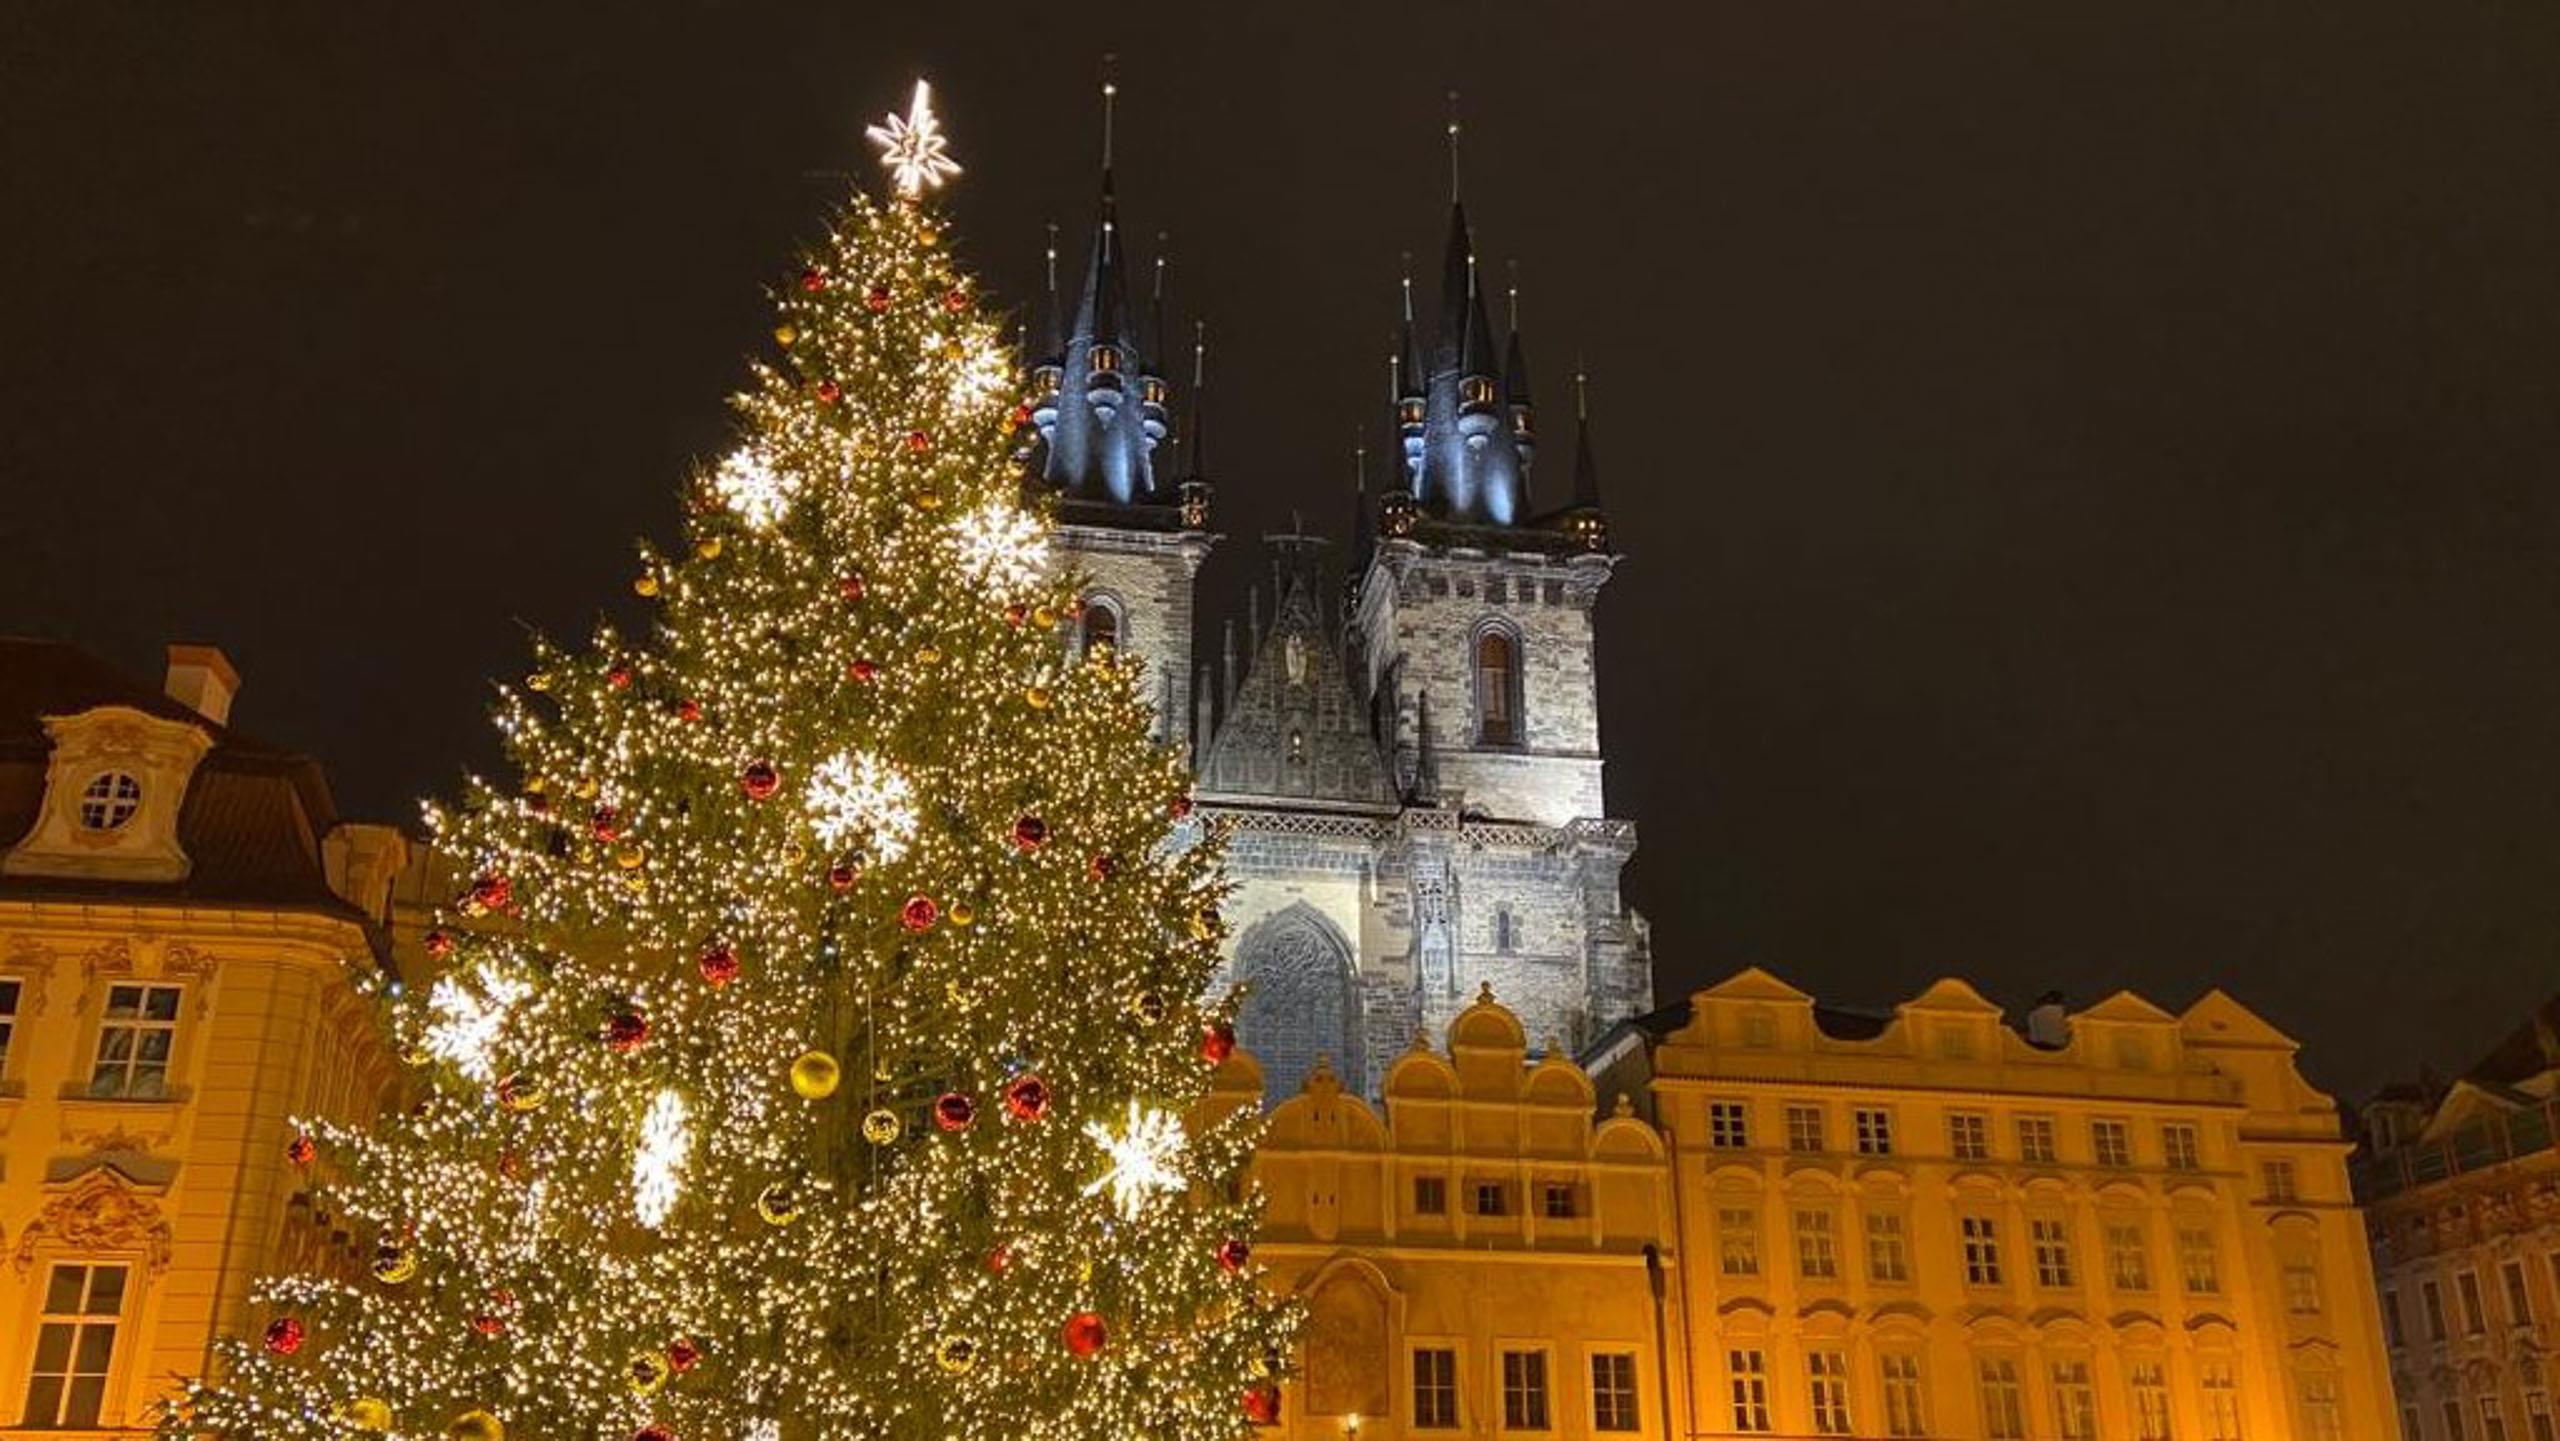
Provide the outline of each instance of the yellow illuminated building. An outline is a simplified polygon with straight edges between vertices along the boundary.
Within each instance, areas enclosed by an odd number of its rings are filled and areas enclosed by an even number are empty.
[[[392,884],[410,849],[396,830],[337,822],[317,765],[246,738],[225,724],[238,677],[217,651],[173,646],[166,690],[140,685],[71,646],[0,639],[0,1204],[0,1435],[99,1437],[143,1434],[178,1377],[203,1372],[213,1337],[253,1326],[247,1287],[262,1272],[338,1259],[344,1243],[302,1197],[303,1177],[288,1158],[293,1114],[368,1117],[393,1081],[391,1064],[348,969],[372,964]]]
[[[1380,1115],[1324,1073],[1277,1109],[1256,1171],[1272,1209],[1262,1253],[1273,1285],[1306,1299],[1310,1318],[1278,1431],[1292,1437],[1436,1435],[1916,1436],[2047,1441],[2382,1441],[2395,1427],[2377,1309],[2335,1105],[2298,1074],[2291,1041],[2219,991],[2175,1015],[2127,993],[2075,1012],[2040,1006],[2022,1032],[1962,981],[1943,981],[1883,1016],[1836,1011],[1756,969],[1601,1037],[1580,1067],[1555,1057],[1530,1062],[1516,1019],[1486,999],[1456,1020],[1446,1056],[1417,1048],[1388,1073]],[[1246,1068],[1226,1080],[1238,1092],[1259,1082]]]

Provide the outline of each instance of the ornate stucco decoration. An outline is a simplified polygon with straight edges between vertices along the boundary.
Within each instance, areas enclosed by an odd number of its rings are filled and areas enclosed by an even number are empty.
[[[180,810],[192,773],[213,740],[201,726],[182,720],[163,719],[129,707],[112,705],[43,720],[51,746],[44,801],[28,834],[0,858],[0,873],[163,883],[183,879],[192,867],[176,836]]]
[[[87,1254],[122,1252],[140,1254],[153,1276],[166,1269],[171,1257],[171,1229],[156,1202],[137,1192],[111,1169],[102,1168],[90,1171],[69,1190],[53,1198],[23,1232],[14,1254],[14,1265],[22,1276],[31,1270],[40,1249],[50,1245],[68,1252]]]
[[[46,1007],[48,985],[58,958],[55,948],[30,936],[21,935],[10,938],[4,955],[0,955],[0,973],[17,977],[21,980],[20,1015],[30,1017],[44,1015]]]

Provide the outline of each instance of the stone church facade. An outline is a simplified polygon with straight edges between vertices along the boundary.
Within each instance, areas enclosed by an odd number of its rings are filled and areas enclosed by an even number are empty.
[[[1274,1104],[1295,1093],[1321,1057],[1350,1093],[1373,1095],[1414,1034],[1440,1034],[1489,983],[1543,1047],[1569,1049],[1653,1004],[1648,935],[1618,889],[1636,835],[1606,807],[1596,685],[1595,606],[1614,566],[1580,396],[1567,499],[1542,510],[1530,498],[1538,446],[1529,370],[1516,323],[1496,345],[1463,211],[1453,207],[1436,324],[1418,324],[1407,299],[1385,462],[1373,476],[1364,456],[1348,547],[1307,533],[1271,537],[1270,613],[1257,586],[1243,627],[1227,619],[1214,666],[1194,651],[1196,578],[1216,541],[1199,421],[1200,357],[1195,341],[1189,416],[1175,445],[1163,292],[1134,303],[1110,177],[1081,287],[1069,295],[1052,275],[1044,326],[1033,344],[1027,464],[1057,498],[1062,561],[1087,579],[1078,645],[1110,644],[1145,663],[1164,740],[1189,747],[1199,776],[1197,824],[1223,836],[1231,879],[1229,981],[1246,987],[1238,1030],[1263,1065]]]

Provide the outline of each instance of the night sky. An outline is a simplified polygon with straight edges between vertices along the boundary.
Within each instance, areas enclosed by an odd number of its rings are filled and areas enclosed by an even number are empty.
[[[25,4],[0,12],[0,628],[73,639],[150,675],[167,640],[218,642],[245,671],[242,728],[322,757],[348,813],[396,820],[490,755],[485,683],[521,671],[522,625],[580,636],[599,606],[628,614],[633,537],[672,535],[687,462],[723,449],[726,395],[769,326],[763,296],[869,156],[859,131],[929,73],[968,172],[953,197],[962,257],[1013,301],[1033,293],[1044,221],[1058,219],[1080,264],[1095,194],[1101,54],[1120,55],[1120,189],[1133,239],[1171,231],[1177,292],[1214,330],[1210,458],[1229,536],[1210,579],[1223,602],[1265,571],[1255,538],[1289,520],[1344,531],[1353,428],[1379,423],[1398,253],[1436,256],[1446,223],[1445,91],[1463,92],[1465,193],[1489,275],[1517,259],[1557,493],[1572,356],[1588,354],[1605,495],[1627,558],[1601,606],[1612,807],[1643,827],[1630,894],[1652,919],[1664,996],[1756,960],[1833,1002],[1886,1005],[1951,972],[2018,1006],[2052,985],[2085,1002],[2127,985],[2175,1007],[2221,983],[2304,1041],[2313,1078],[2344,1091],[2474,1056],[2560,981],[2560,11],[2538,4],[1521,4],[1500,5]]]

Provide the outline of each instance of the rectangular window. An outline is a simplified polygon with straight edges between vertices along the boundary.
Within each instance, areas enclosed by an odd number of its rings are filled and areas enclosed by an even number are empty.
[[[1419,1215],[1430,1216],[1445,1215],[1447,1211],[1446,1178],[1433,1176],[1415,1177],[1413,1191],[1415,1212]]]
[[[1993,1441],[2023,1441],[2026,1435],[2025,1404],[2016,1362],[2010,1358],[1982,1358],[1978,1364],[1978,1377],[1984,1434]]]
[[[2133,1164],[2127,1123],[2121,1120],[2102,1119],[2091,1122],[2092,1152],[2096,1165],[2113,1168],[2127,1168]]]
[[[1741,1102],[1713,1102],[1709,1104],[1710,1145],[1719,1149],[1746,1149],[1749,1145],[1748,1106]]]
[[[2297,1174],[2294,1162],[2288,1159],[2269,1159],[2261,1162],[2260,1171],[2264,1200],[2279,1203],[2291,1203],[2299,1200]]]
[[[2162,1125],[2161,1133],[2165,1166],[2172,1170],[2192,1171],[2201,1170],[2200,1139],[2197,1127],[2189,1123],[2173,1122]]]
[[[1894,1284],[1908,1283],[1910,1279],[1908,1251],[1904,1220],[1899,1213],[1869,1213],[1864,1220],[1868,1275],[1872,1282]]]
[[[2104,1230],[2109,1285],[2114,1290],[2131,1292],[2148,1292],[2151,1288],[2147,1252],[2142,1225],[2135,1223],[2107,1223]]]
[[[1793,1152],[1806,1153],[1820,1153],[1824,1151],[1824,1119],[1822,1110],[1819,1106],[1791,1105],[1786,1107],[1786,1117],[1788,1149]]]
[[[1416,1429],[1456,1429],[1459,1425],[1456,1351],[1449,1348],[1418,1348],[1412,1352],[1412,1406],[1413,1424]]]
[[[2062,1220],[2038,1218],[2030,1221],[2031,1249],[2037,1284],[2041,1287],[2053,1289],[2069,1288],[2075,1284],[2066,1226]]]
[[[2501,1277],[2505,1295],[2507,1317],[2511,1325],[2529,1325],[2535,1320],[2523,1261],[2516,1259],[2507,1259],[2501,1263]]]
[[[2052,1164],[2057,1160],[2056,1125],[2054,1118],[2047,1116],[2022,1116],[2015,1122],[2021,1158],[2025,1163]]]
[[[2421,1308],[2429,1340],[2440,1342],[2447,1338],[2448,1330],[2439,1282],[2431,1279],[2421,1283]]]
[[[1500,1182],[1478,1182],[1473,1187],[1474,1213],[1481,1216],[1502,1216],[1508,1214],[1506,1189]]]
[[[1813,1279],[1833,1279],[1839,1276],[1832,1213],[1824,1209],[1796,1210],[1794,1218],[1800,1276]]]
[[[1542,1186],[1542,1212],[1545,1219],[1571,1219],[1577,1215],[1574,1188],[1570,1184],[1549,1182]]]
[[[2170,1401],[2163,1362],[2155,1361],[2137,1361],[2129,1367],[2128,1377],[2133,1398],[2138,1441],[2171,1441]]]
[[[1806,1354],[1811,1415],[1815,1434],[1827,1436],[1846,1436],[1852,1433],[1846,1353],[1836,1350],[1815,1350]]]
[[[1631,1432],[1639,1429],[1635,1355],[1631,1353],[1598,1353],[1591,1357],[1593,1420],[1594,1430]]]
[[[2384,1289],[2380,1297],[2380,1307],[2387,1344],[2391,1349],[2401,1349],[2405,1344],[2405,1339],[2399,1293],[2393,1289]]]
[[[99,1426],[127,1282],[127,1268],[121,1265],[54,1264],[49,1273],[21,1425],[31,1429],[90,1429]]]
[[[1505,1430],[1524,1431],[1545,1431],[1550,1429],[1548,1398],[1547,1357],[1545,1351],[1506,1351],[1502,1354],[1504,1423]]]
[[[1998,1286],[2002,1280],[1996,1222],[1991,1217],[1965,1216],[1960,1222],[1966,1284],[1977,1286]]]
[[[2282,1269],[2283,1291],[2288,1312],[2298,1315],[2317,1315],[2323,1310],[2319,1274],[2315,1263],[2308,1259],[2297,1258],[2286,1261]]]
[[[1955,1112],[1948,1115],[1949,1153],[1954,1159],[1976,1161],[1989,1159],[1989,1118],[1981,1113]]]
[[[1886,1417],[1886,1435],[1895,1438],[1918,1438],[1927,1435],[1923,1402],[1920,1357],[1913,1353],[1886,1353],[1879,1358],[1879,1366]]]
[[[2457,1291],[2467,1334],[2480,1335],[2487,1329],[2484,1303],[2476,1272],[2465,1271],[2457,1275]]]
[[[2316,1373],[2303,1376],[2300,1388],[2302,1403],[2304,1441],[2341,1441],[2342,1427],[2337,1379],[2325,1373]]]
[[[2455,1399],[2447,1399],[2442,1402],[2441,1412],[2444,1424],[2445,1441],[2465,1441],[2466,1430],[2463,1411],[2460,1402]]]
[[[1744,1433],[1764,1433],[1772,1430],[1768,1400],[1765,1354],[1757,1349],[1735,1348],[1728,1351],[1728,1360],[1732,1429]]]
[[[1885,1156],[1893,1153],[1893,1136],[1890,1111],[1882,1108],[1860,1107],[1853,1112],[1857,1154],[1873,1156]]]
[[[1757,1212],[1746,1208],[1725,1208],[1718,1211],[1718,1243],[1720,1272],[1727,1276],[1747,1277],[1760,1275],[1760,1242]]]
[[[23,982],[17,978],[0,978],[0,1070],[5,1070],[7,1057],[14,1034],[15,1023],[18,1013]]]
[[[2560,1441],[2560,1430],[2556,1430],[2551,1402],[2547,1393],[2537,1390],[2524,1392],[2523,1402],[2531,1441]]]
[[[2400,1414],[2400,1441],[2424,1441],[2420,1412],[2417,1406],[2405,1403]]]
[[[2477,1398],[2482,1427],[2483,1441],[2508,1441],[2501,1403],[2495,1396],[2484,1394]]]
[[[169,1068],[180,1005],[180,988],[171,985],[117,984],[110,987],[91,1078],[90,1095],[100,1097],[155,1099],[167,1096]]]
[[[2095,1441],[2097,1433],[2096,1401],[2087,1361],[2075,1360],[2053,1362],[2049,1368],[2057,1435],[2064,1441]]]
[[[2232,1362],[2210,1359],[2200,1366],[2206,1432],[2205,1441],[2241,1441],[2240,1407],[2237,1395],[2236,1375]]]
[[[2200,1226],[2180,1226],[2176,1232],[2182,1283],[2187,1293],[2211,1296],[2220,1292],[2217,1254],[2211,1229]]]

